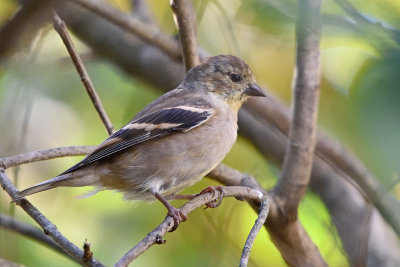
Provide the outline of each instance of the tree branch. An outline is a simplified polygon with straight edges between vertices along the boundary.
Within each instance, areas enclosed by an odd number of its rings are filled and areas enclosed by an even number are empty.
[[[171,0],[171,7],[174,13],[174,17],[175,23],[179,31],[179,36],[181,44],[182,50],[181,48],[184,65],[187,71],[199,64],[199,58],[197,49],[196,34],[196,26],[195,19],[196,15],[194,10],[192,0]]]
[[[297,42],[297,62],[295,79],[294,98],[292,118],[292,126],[289,132],[289,144],[286,150],[281,174],[273,191],[275,197],[282,199],[283,209],[290,220],[297,220],[297,208],[307,189],[310,177],[313,156],[316,139],[316,126],[318,107],[320,80],[319,47],[321,33],[320,0],[299,0],[298,5],[298,19],[296,24]]]
[[[5,169],[18,166],[24,164],[39,161],[47,160],[55,158],[70,156],[85,155],[91,152],[97,146],[71,146],[69,147],[61,147],[49,149],[40,150],[19,154],[13,156],[2,158],[0,158],[0,168]]]
[[[53,22],[54,28],[57,32],[61,38],[66,47],[80,77],[93,104],[103,123],[104,124],[109,135],[113,134],[113,127],[111,122],[102,104],[101,100],[98,95],[82,61],[69,35],[68,30],[66,26],[64,21],[53,11]]]
[[[249,251],[254,241],[254,239],[264,222],[267,216],[269,207],[266,196],[258,190],[251,189],[247,187],[235,186],[223,188],[223,197],[233,197],[251,199],[260,203],[262,207],[258,216],[256,223],[253,227],[249,236],[246,242],[241,261],[246,264],[248,259]],[[165,242],[162,238],[174,225],[172,217],[167,216],[161,224],[151,232],[140,242],[131,249],[119,260],[115,266],[118,267],[126,266],[149,248],[155,244],[162,244]],[[179,208],[186,214],[188,214],[194,210],[208,203],[220,199],[220,191],[215,191],[214,194],[209,192],[199,195]],[[245,264],[240,266],[246,266]]]
[[[18,199],[18,191],[9,179],[4,172],[4,169],[0,169],[0,183],[3,188],[9,195],[14,202],[18,205],[31,217],[41,226],[45,234],[50,236],[60,247],[76,261],[81,264],[85,266],[103,266],[101,263],[94,259],[87,261],[83,260],[84,252],[71,242],[64,236],[62,234],[52,222],[50,221],[37,209],[26,199]]]
[[[249,234],[244,246],[241,257],[240,262],[240,267],[244,267],[247,266],[250,254],[251,248],[255,241],[255,239],[262,226],[264,225],[269,211],[269,202],[267,198],[265,198],[265,199],[259,202],[259,205],[258,216],[254,225],[251,230],[250,234]],[[244,189],[251,190],[249,187],[243,187]],[[234,196],[236,197],[243,198],[243,196]]]

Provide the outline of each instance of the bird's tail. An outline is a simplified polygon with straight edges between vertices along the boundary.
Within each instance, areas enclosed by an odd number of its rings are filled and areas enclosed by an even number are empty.
[[[73,173],[67,173],[50,179],[31,187],[19,192],[19,199],[27,196],[33,194],[43,191],[51,189],[56,187],[63,186],[75,187],[78,186],[85,186],[94,184],[96,182],[92,180],[94,179],[87,179],[90,177],[79,177],[81,178],[74,177]]]

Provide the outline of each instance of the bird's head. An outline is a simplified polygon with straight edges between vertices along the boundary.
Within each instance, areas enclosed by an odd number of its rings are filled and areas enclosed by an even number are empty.
[[[224,99],[229,104],[236,109],[239,109],[243,102],[250,96],[266,96],[260,87],[256,83],[254,75],[248,65],[242,60],[237,57],[230,55],[220,55],[218,56],[208,58],[205,62],[193,68],[189,71],[187,73],[184,80],[185,85],[191,87],[195,90],[206,90]]]

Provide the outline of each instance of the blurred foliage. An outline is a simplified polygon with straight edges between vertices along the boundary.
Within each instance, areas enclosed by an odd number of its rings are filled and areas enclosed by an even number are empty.
[[[399,198],[400,150],[400,74],[400,0],[354,0],[346,2],[342,0],[323,1],[323,38],[321,48],[323,74],[319,120],[319,128],[335,137],[354,151],[389,190],[395,189]],[[19,53],[0,67],[0,157],[36,149],[73,145],[97,144],[106,138],[106,133],[90,102],[59,38],[53,31],[49,30],[44,36],[34,62],[26,52]],[[195,3],[199,22],[198,33],[200,46],[212,54],[232,53],[245,59],[253,68],[259,83],[284,102],[290,104],[292,79],[295,60],[294,27],[297,0],[197,0]],[[60,188],[32,196],[31,201],[51,219],[68,238],[79,245],[87,238],[92,245],[95,256],[108,265],[112,265],[123,253],[140,240],[164,218],[166,211],[159,203],[125,203],[117,193],[103,192],[86,199],[75,199],[74,196],[88,192],[87,188],[70,189]],[[218,209],[196,210],[175,233],[166,235],[167,245],[154,247],[138,258],[132,266],[237,266],[244,241],[256,217],[255,213],[244,203],[227,198]],[[90,57],[84,62],[116,129],[122,126],[136,113],[162,93],[137,79],[127,75],[109,62]],[[317,196],[308,193],[300,208],[300,219],[330,266],[347,266],[347,262],[338,237],[330,221],[329,214]],[[72,266],[71,261],[19,235],[0,229],[0,257],[31,266]],[[279,170],[268,162],[247,140],[240,138],[223,163],[253,175],[268,189],[273,185]],[[78,158],[65,158],[26,165],[19,168],[18,187],[24,188],[57,174],[79,160]],[[286,266],[277,250],[269,240],[267,232],[263,229],[257,239],[250,260],[250,266]],[[172,35],[176,34],[168,1],[150,0],[149,4],[157,21],[164,31]],[[0,5],[0,23],[4,24],[18,5],[10,0],[1,0]],[[194,193],[215,182],[205,179],[183,193]],[[9,197],[0,193],[0,212],[10,212]],[[120,9],[130,11],[131,0],[108,1]],[[74,37],[78,50],[85,55],[91,51]],[[21,220],[34,223],[17,207],[15,216]],[[14,170],[7,170],[9,175],[15,179]]]

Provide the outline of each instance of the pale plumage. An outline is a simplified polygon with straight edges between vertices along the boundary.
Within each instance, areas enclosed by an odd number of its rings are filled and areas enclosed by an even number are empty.
[[[254,76],[246,63],[234,56],[216,56],[209,59],[204,63],[192,69],[186,74],[183,82],[175,89],[165,94],[149,105],[132,119],[128,124],[113,134],[80,162],[58,176],[20,192],[21,197],[60,186],[83,186],[92,185],[100,188],[119,190],[128,199],[143,199],[148,200],[159,199],[168,209],[169,215],[173,216],[176,226],[186,218],[182,212],[169,204],[164,197],[174,194],[198,181],[219,164],[230,150],[236,139],[237,133],[237,111],[248,96],[264,96],[263,92],[255,83]]]

